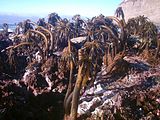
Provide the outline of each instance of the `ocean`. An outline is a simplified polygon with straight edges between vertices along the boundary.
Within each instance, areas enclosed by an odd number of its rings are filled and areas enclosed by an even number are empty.
[[[9,28],[8,30],[9,32],[13,32],[15,30],[16,26],[16,24],[8,24]],[[4,30],[3,29],[2,25],[3,26],[4,25],[0,24],[0,31]]]

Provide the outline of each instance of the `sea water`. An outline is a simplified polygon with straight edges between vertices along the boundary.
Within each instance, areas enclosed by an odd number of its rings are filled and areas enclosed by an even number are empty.
[[[8,28],[9,26],[8,31],[9,32],[13,32],[15,30],[16,26],[16,24],[8,24]],[[4,25],[0,24],[0,31],[3,31],[3,26]]]

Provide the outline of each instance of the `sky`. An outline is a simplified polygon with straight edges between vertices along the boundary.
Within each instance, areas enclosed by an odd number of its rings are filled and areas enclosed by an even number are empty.
[[[72,16],[76,14],[80,14],[82,16],[91,17],[96,16],[100,14],[102,14],[106,16],[109,15],[114,15],[115,10],[121,2],[123,0],[0,0],[0,14],[12,15],[31,16],[35,16],[42,17],[46,16],[50,13],[55,12],[59,14],[60,15]]]

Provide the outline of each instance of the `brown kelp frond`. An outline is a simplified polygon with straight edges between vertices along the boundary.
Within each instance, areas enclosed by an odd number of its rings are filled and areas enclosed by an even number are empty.
[[[38,30],[43,30],[49,34],[50,36],[50,41],[49,39],[50,43],[50,48],[48,49],[53,50],[54,44],[53,35],[51,31],[47,29],[43,28],[45,27],[39,26],[35,29]]]
[[[112,37],[118,41],[119,39],[114,33],[110,27],[108,26],[103,26],[105,25],[101,26],[103,28],[112,35]]]
[[[108,18],[113,20],[116,21],[116,22],[121,29],[122,30],[124,26],[123,25],[121,20],[118,20],[120,19],[114,16],[108,16]]]
[[[27,32],[31,32],[32,34],[32,32],[37,34],[43,37],[45,44],[45,50],[48,50],[48,40],[46,36],[44,36],[46,35],[41,32],[36,30],[30,30]]]
[[[13,46],[10,46],[5,49],[8,50],[14,48],[14,44]]]
[[[38,26],[35,22],[31,21],[27,22],[30,24],[31,24],[37,28]]]
[[[21,46],[26,45],[32,45],[32,43],[30,42],[21,42],[23,43],[18,43],[20,44],[10,46],[5,49],[6,50],[14,49]]]
[[[126,74],[128,72],[129,66],[128,62],[123,59],[125,55],[125,54],[123,51],[122,53],[118,53],[113,60],[112,63],[107,66],[107,74],[110,74],[112,75],[115,74],[113,75],[118,74],[116,75]]]
[[[34,43],[28,42],[23,42],[19,44],[14,46],[14,49],[21,46],[26,45],[32,45]]]

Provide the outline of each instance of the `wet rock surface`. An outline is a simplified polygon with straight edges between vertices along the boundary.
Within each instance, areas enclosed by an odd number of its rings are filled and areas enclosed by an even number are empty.
[[[55,82],[49,80],[47,81],[48,77],[45,78],[45,77],[40,74],[36,74],[35,70],[29,70],[31,69],[25,71],[27,72],[24,75],[22,80],[6,80],[0,81],[0,112],[1,114],[0,119],[7,120],[13,119],[20,120],[26,120],[31,119],[36,120],[34,119],[47,120],[53,120],[53,118],[59,120],[59,119],[63,119],[63,105],[64,93],[62,93],[65,89],[64,85],[63,84],[63,80],[58,79],[58,75],[57,77],[57,81],[55,77]]]
[[[81,96],[79,105],[78,109],[78,113],[80,117],[80,118],[84,118],[89,117],[89,119],[104,119],[108,120],[113,119],[150,119],[156,119],[160,118],[159,113],[159,105],[160,105],[158,101],[160,97],[160,72],[160,68],[159,67],[155,68],[151,68],[148,63],[138,57],[127,57],[123,58],[130,63],[130,72],[126,74],[127,75],[121,77],[117,77],[116,75],[111,77],[106,74],[105,68],[102,68],[101,72],[99,72],[97,76],[93,86],[88,86],[82,96]],[[141,101],[139,106],[136,101]],[[152,109],[148,108],[148,104],[151,108]],[[154,104],[153,104],[149,102],[154,102]],[[147,105],[145,106],[142,105]],[[142,112],[140,113],[137,112]]]

